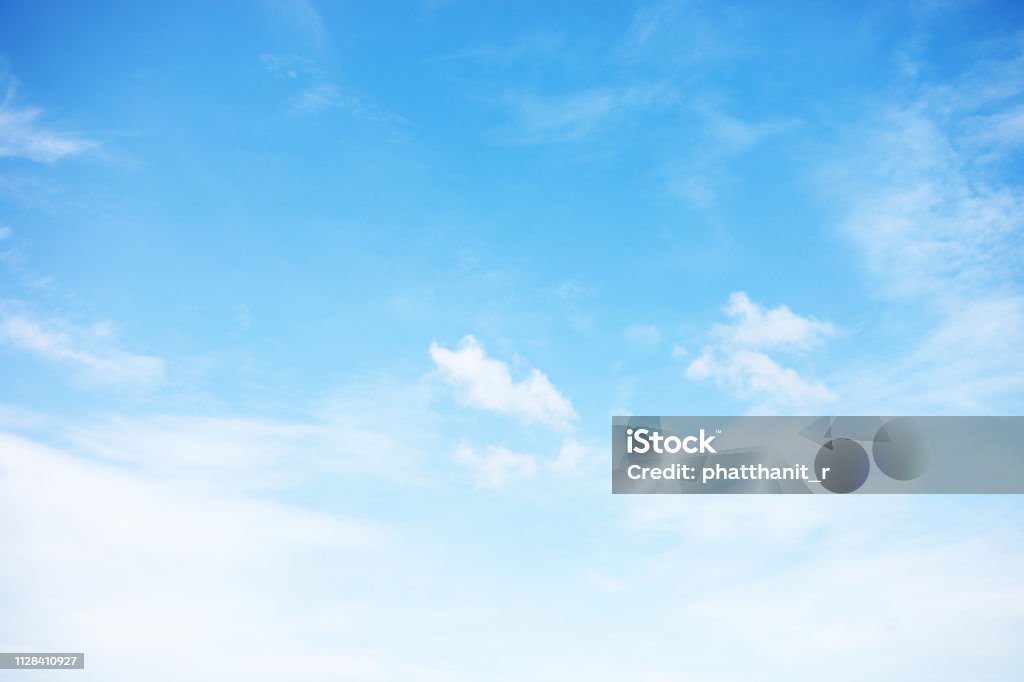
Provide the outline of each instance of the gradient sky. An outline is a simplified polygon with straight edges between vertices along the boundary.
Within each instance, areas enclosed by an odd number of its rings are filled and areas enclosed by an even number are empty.
[[[605,681],[728,682],[743,680],[1019,680],[1024,666],[1024,505],[1016,497],[612,497],[607,433],[612,414],[1023,414],[1024,403],[1024,6],[1010,2],[812,3],[661,3],[321,2],[270,0],[208,3],[0,2],[0,651],[86,651],[85,680]]]

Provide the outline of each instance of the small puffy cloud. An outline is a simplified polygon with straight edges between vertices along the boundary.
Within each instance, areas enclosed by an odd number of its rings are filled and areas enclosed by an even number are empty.
[[[804,378],[795,370],[780,365],[768,355],[757,351],[742,350],[719,356],[709,350],[693,361],[686,370],[686,377],[696,380],[714,379],[719,385],[730,388],[743,398],[761,396],[787,407],[809,406],[833,401],[835,397],[825,384],[818,381]]]
[[[712,380],[721,387],[730,389],[743,399],[758,398],[762,400],[761,409],[807,409],[814,411],[819,405],[833,401],[837,398],[823,382],[803,377],[797,370],[785,366],[764,351],[771,350],[786,352],[804,351],[821,343],[823,339],[836,332],[832,324],[796,314],[787,307],[766,308],[753,301],[743,292],[733,292],[722,310],[733,321],[729,324],[715,324],[708,333],[711,341],[687,367],[685,377],[697,381]]]
[[[101,323],[87,327],[80,327],[58,319],[40,319],[24,311],[0,308],[0,343],[32,353],[46,360],[75,368],[93,383],[153,385],[161,380],[164,372],[164,362],[161,358],[129,352],[118,347],[110,323]]]
[[[819,344],[822,339],[835,333],[835,329],[832,324],[796,314],[784,305],[769,309],[751,301],[745,292],[733,292],[723,310],[734,322],[729,325],[715,325],[714,334],[725,340],[738,346],[766,349],[772,348],[805,349]]]
[[[497,412],[515,417],[526,423],[539,423],[558,429],[568,428],[578,417],[571,403],[550,381],[546,375],[534,368],[524,380],[514,381],[508,367],[504,362],[488,357],[484,349],[472,335],[465,336],[456,350],[450,350],[435,343],[431,344],[429,352],[443,379],[456,389],[459,400],[468,406]]]
[[[481,451],[463,443],[456,451],[454,457],[456,463],[473,471],[476,486],[480,488],[493,488],[502,486],[513,480],[530,477],[537,473],[537,464],[535,458],[529,455],[515,453],[502,446],[488,446]]]

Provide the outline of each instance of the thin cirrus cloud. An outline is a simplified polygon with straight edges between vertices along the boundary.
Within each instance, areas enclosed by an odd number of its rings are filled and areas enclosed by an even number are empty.
[[[525,379],[514,381],[507,364],[488,356],[484,348],[471,334],[463,338],[456,350],[450,350],[435,343],[431,344],[429,352],[443,380],[455,388],[460,401],[469,406],[512,416],[527,424],[537,423],[557,429],[568,429],[579,418],[570,401],[553,385],[545,374],[533,368]]]
[[[289,107],[291,112],[301,114],[315,114],[332,110],[343,111],[353,117],[381,123],[386,122],[402,122],[402,117],[388,111],[372,98],[366,95],[346,92],[333,83],[319,83],[305,88],[291,97]]]
[[[796,314],[786,306],[767,308],[752,301],[745,292],[733,292],[722,309],[731,323],[714,325],[709,332],[710,342],[688,366],[685,372],[687,378],[698,381],[712,380],[743,398],[755,398],[762,401],[760,408],[765,411],[781,408],[811,407],[834,401],[836,396],[823,382],[801,375],[797,370],[783,365],[766,352],[770,350],[786,353],[805,351],[836,332],[831,323]]]
[[[116,336],[109,324],[99,323],[85,327],[56,318],[42,319],[25,310],[8,305],[0,307],[0,343],[35,355],[47,361],[73,368],[79,375],[90,383],[152,385],[159,383],[165,374],[163,358],[126,351],[118,346]]]
[[[480,449],[466,443],[460,444],[455,453],[454,460],[458,465],[471,471],[477,488],[495,488],[533,477],[544,467],[547,471],[558,474],[564,474],[575,471],[594,453],[592,448],[572,438],[566,438],[561,441],[557,454],[545,460],[541,460],[534,455],[516,452],[499,445],[489,445]]]
[[[298,115],[314,115],[330,111],[342,111],[353,117],[381,123],[386,122],[402,122],[402,117],[389,111],[371,96],[346,90],[330,80],[330,75],[316,60],[292,53],[263,53],[259,58],[266,71],[277,80],[293,82],[299,87],[288,99],[288,112]]]
[[[14,102],[17,92],[17,81],[4,61],[0,60],[0,126],[0,158],[21,158],[44,163],[52,163],[66,157],[82,154],[97,147],[95,142],[70,133],[59,132],[48,127],[42,123],[42,110],[35,107],[16,106]]]
[[[539,60],[557,57],[564,46],[564,36],[559,31],[540,29],[530,32],[511,42],[478,44],[472,45],[455,52],[436,57],[431,61],[438,62],[481,62],[491,64],[507,65],[525,60]]]
[[[506,96],[504,100],[512,120],[503,137],[506,142],[513,145],[578,142],[621,121],[628,114],[666,101],[670,97],[662,86],[649,84],[637,84],[626,87],[600,87],[558,95],[519,94]]]
[[[858,129],[850,131],[850,151],[840,164],[825,167],[826,193],[840,208],[839,224],[844,237],[855,246],[872,285],[871,293],[895,309],[911,307],[914,315],[924,315],[931,325],[901,344],[909,349],[902,356],[872,359],[871,371],[855,370],[838,377],[844,393],[855,397],[860,406],[888,412],[1015,413],[1024,406],[1019,397],[1024,386],[1024,364],[1017,349],[1024,340],[1024,292],[1021,287],[1024,215],[1024,192],[999,172],[1019,155],[1023,62],[1016,47],[1008,54],[972,68],[955,81],[916,87],[914,97],[888,108]]]
[[[440,449],[443,438],[442,417],[431,410],[429,388],[424,382],[402,383],[381,376],[340,385],[330,396],[287,418],[228,412],[223,414],[175,413],[128,415],[94,415],[83,421],[65,420],[60,430],[62,441],[98,460],[130,466],[134,470],[170,481],[202,480],[208,486],[233,491],[264,491],[296,487],[331,476],[365,476],[397,484],[420,485],[429,477],[422,464],[429,460],[428,453]],[[390,427],[380,428],[381,414],[389,415]]]

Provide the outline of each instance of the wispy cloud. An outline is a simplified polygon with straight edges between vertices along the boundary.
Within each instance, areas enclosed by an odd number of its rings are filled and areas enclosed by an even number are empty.
[[[343,91],[339,86],[331,83],[319,83],[305,88],[293,95],[290,101],[290,110],[295,113],[315,114],[332,110],[342,111],[354,117],[379,122],[400,122],[403,118],[386,110],[371,97]]]
[[[579,418],[571,403],[550,381],[546,375],[533,368],[526,378],[519,381],[513,379],[507,364],[488,356],[483,348],[473,336],[465,336],[456,350],[449,350],[435,343],[431,344],[430,355],[436,365],[442,379],[454,387],[460,400],[471,407],[494,411],[515,417],[526,423],[537,423],[560,429],[567,428]]]
[[[706,99],[697,101],[688,108],[695,117],[693,139],[689,149],[668,163],[667,194],[703,210],[710,208],[715,204],[722,187],[728,185],[737,159],[774,138],[786,135],[799,128],[802,122],[795,119],[748,120],[727,112],[721,107]]]
[[[727,27],[722,20],[713,21],[709,18],[705,7],[699,3],[682,0],[669,0],[642,5],[635,13],[617,49],[618,58],[628,64],[641,64],[658,69],[675,70],[701,62],[725,59],[735,54],[742,42],[723,38],[722,33]]]
[[[211,415],[190,412],[146,414],[136,416],[94,415],[88,420],[67,422],[59,432],[60,440],[90,457],[119,464],[169,480],[203,480],[207,485],[232,491],[275,490],[303,485],[312,480],[353,474],[419,486],[426,478],[427,450],[442,447],[440,416],[431,411],[431,388],[423,381],[401,383],[380,376],[339,386],[330,397],[316,403],[288,419],[233,412]]]
[[[164,373],[164,360],[158,357],[130,352],[120,348],[111,324],[102,322],[84,327],[59,318],[40,318],[18,305],[7,303],[0,306],[0,343],[31,353],[45,360],[73,368],[88,381],[103,384],[124,384],[153,385],[160,382]]]
[[[292,114],[315,115],[330,111],[342,111],[353,117],[378,122],[401,122],[403,118],[389,111],[371,96],[339,86],[317,60],[293,53],[263,53],[259,58],[267,72],[276,79],[289,83],[294,89],[288,100],[288,109]]]
[[[292,29],[305,40],[306,44],[315,51],[321,51],[327,46],[330,36],[326,25],[315,5],[311,0],[264,0],[265,4],[281,19],[284,25]]]
[[[892,411],[932,411],[965,413],[1018,411],[1024,404],[1018,399],[1024,386],[1024,360],[1012,349],[1024,339],[1024,293],[1019,285],[1024,271],[1024,193],[1000,171],[1013,159],[1021,141],[1017,124],[1024,95],[1024,51],[1015,43],[1008,55],[970,68],[957,82],[921,87],[912,100],[886,109],[868,124],[850,132],[853,141],[841,165],[830,169],[828,194],[844,211],[840,224],[845,236],[857,248],[872,283],[871,291],[895,308],[911,305],[915,316],[924,316],[931,328],[917,337],[903,357],[875,359],[872,369],[843,375],[844,393],[858,398],[860,410],[882,403]]]
[[[563,36],[559,31],[540,29],[528,33],[515,40],[505,43],[489,43],[472,45],[456,52],[433,59],[438,62],[477,61],[495,64],[504,64],[518,62],[525,59],[548,58],[559,54],[564,46]]]
[[[663,87],[651,84],[638,84],[625,87],[598,87],[587,90],[555,95],[509,94],[502,98],[512,119],[502,138],[510,144],[535,144],[557,142],[563,143],[580,141],[621,121],[629,113],[666,101],[671,96]]]
[[[873,136],[860,141],[870,158],[859,155],[858,168],[872,167],[872,172],[850,180],[849,211],[843,228],[861,251],[870,274],[884,286],[882,293],[895,298],[971,296],[991,286],[999,286],[1021,274],[1021,227],[1024,222],[1024,200],[1012,186],[992,182],[976,164],[984,151],[963,138],[951,137],[949,126],[936,121],[926,107],[918,106],[889,113]]]
[[[323,71],[314,60],[303,56],[291,53],[265,53],[260,55],[260,61],[269,73],[276,78],[287,79],[297,79],[304,76],[322,76]]]
[[[459,465],[473,470],[476,486],[483,488],[491,488],[503,486],[512,480],[530,477],[537,473],[537,460],[531,455],[515,453],[502,446],[488,446],[481,451],[469,445],[463,444],[455,452],[454,459]]]
[[[67,157],[81,154],[97,147],[96,143],[73,133],[61,132],[48,127],[42,122],[43,113],[40,108],[16,105],[17,80],[11,73],[6,61],[0,58],[0,158],[7,157],[22,158],[38,162],[51,163]]]

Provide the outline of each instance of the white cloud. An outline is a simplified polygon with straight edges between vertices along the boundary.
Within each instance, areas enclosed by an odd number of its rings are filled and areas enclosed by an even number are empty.
[[[515,453],[502,446],[488,446],[481,451],[463,443],[455,452],[454,459],[460,465],[473,471],[476,485],[481,488],[489,488],[500,487],[515,479],[531,477],[537,473],[537,464],[534,456]]]
[[[872,124],[851,130],[848,151],[827,170],[828,196],[841,210],[839,223],[845,236],[855,245],[870,279],[870,293],[883,299],[894,320],[904,316],[916,326],[912,336],[901,333],[902,354],[867,358],[864,366],[841,372],[842,393],[855,401],[849,409],[860,411],[967,413],[1018,413],[1024,406],[1024,358],[1015,350],[1024,336],[1024,241],[1024,192],[1011,180],[1020,142],[1024,63],[1018,42],[1011,57],[981,62],[953,83],[915,86],[915,98],[874,117]]]
[[[109,326],[101,324],[86,328],[58,319],[40,319],[23,310],[8,305],[0,307],[0,342],[32,353],[44,359],[73,367],[90,382],[109,384],[131,384],[150,385],[160,382],[164,372],[164,362],[161,358],[129,352],[118,347]]]
[[[322,424],[306,421],[291,422],[231,416],[227,417],[206,417],[183,415],[159,415],[152,417],[131,419],[124,417],[95,418],[79,424],[72,424],[67,427],[67,437],[79,449],[108,460],[129,463],[149,469],[191,476],[199,469],[207,471],[225,470],[234,475],[260,474],[275,463],[292,462],[323,447],[328,428]]]
[[[44,128],[38,123],[41,113],[39,109],[17,109],[6,106],[0,106],[0,158],[7,157],[24,158],[40,162],[51,163],[65,157],[77,155],[97,147],[94,142]]]
[[[804,351],[820,343],[823,338],[836,332],[830,323],[798,315],[785,306],[768,309],[750,300],[745,292],[733,292],[722,310],[733,320],[730,324],[715,324],[709,334],[712,343],[703,348],[701,354],[690,363],[685,372],[686,377],[692,380],[713,380],[721,387],[730,389],[743,399],[758,398],[762,401],[758,407],[760,411],[805,409],[815,413],[821,405],[836,400],[834,393],[821,381],[804,377],[796,370],[782,365],[763,351],[774,350],[785,352]]]
[[[205,679],[272,680],[294,674],[294,665],[299,665],[305,679],[364,679],[380,673],[384,663],[358,645],[338,646],[339,639],[351,638],[359,599],[343,585],[366,574],[365,566],[389,547],[389,532],[377,526],[261,500],[201,492],[196,486],[173,484],[124,469],[75,458],[26,440],[0,433],[0,535],[7,547],[0,569],[0,579],[16,596],[5,602],[5,620],[0,626],[0,642],[49,651],[68,641],[90,654],[93,677],[115,680],[139,679],[174,680],[197,676]],[[195,655],[151,666],[152,656],[171,650],[190,650]]]
[[[58,132],[48,128],[40,123],[42,113],[40,109],[31,107],[18,107],[13,104],[17,88],[17,82],[4,62],[0,60],[0,135],[0,158],[9,157],[22,158],[45,163],[51,163],[65,157],[77,155],[97,147],[95,142],[71,134]]]
[[[472,335],[463,338],[458,349],[453,351],[432,343],[429,352],[443,379],[456,388],[460,399],[464,404],[481,409],[490,410],[516,417],[527,423],[539,423],[559,429],[566,429],[579,418],[570,401],[558,391],[545,374],[533,368],[526,379],[514,382],[508,367],[504,362],[488,357],[484,349]]]
[[[749,679],[752,670],[766,670],[798,659],[808,663],[794,674],[800,680],[820,679],[821,666],[840,657],[850,663],[841,670],[830,670],[829,679],[914,679],[922,674],[922,651],[956,650],[957,656],[943,657],[940,663],[952,677],[979,675],[1000,679],[1020,659],[1015,635],[1024,620],[1024,594],[1015,578],[1024,561],[1016,505],[993,498],[983,504],[935,503],[919,496],[860,498],[852,515],[849,498],[798,496],[702,496],[683,508],[667,496],[639,496],[626,512],[625,524],[634,537],[658,540],[660,551],[649,554],[648,561],[613,565],[628,584],[659,585],[662,599],[679,605],[666,614],[648,613],[651,631],[678,624],[680,618],[701,624],[702,650],[717,680]],[[717,577],[696,591],[689,585],[670,586],[678,575],[700,575],[711,569]],[[728,664],[728,652],[745,651],[735,665]]]
[[[78,453],[156,475],[166,480],[201,480],[208,486],[233,491],[269,491],[289,488],[326,473],[352,475],[420,486],[427,479],[422,464],[430,459],[426,452],[442,448],[440,416],[430,410],[430,388],[422,383],[400,384],[380,377],[343,386],[330,398],[310,407],[305,415],[289,419],[243,414],[206,415],[190,413],[134,415],[95,415],[85,421],[66,421],[55,432]]]
[[[1024,143],[1024,106],[1016,106],[995,114],[979,116],[973,119],[969,123],[975,141],[980,144],[989,146],[1000,154],[1011,152]]]
[[[1018,350],[1024,346],[1024,296],[1005,295],[964,302],[959,310],[943,313],[938,323],[928,328],[904,354],[894,357],[876,358],[866,367],[854,367],[838,373],[835,378],[846,401],[861,411],[883,414],[1018,414],[1024,405],[1020,400],[1024,379],[1024,362]]]
[[[807,349],[820,343],[822,339],[835,333],[833,324],[794,314],[786,305],[768,309],[751,301],[745,292],[733,292],[729,297],[724,309],[725,314],[735,321],[729,325],[716,325],[712,333],[730,344],[747,348],[770,349],[774,348],[789,349]]]
[[[1017,236],[1024,221],[1024,200],[1015,188],[986,181],[985,173],[972,170],[983,150],[972,147],[966,140],[951,138],[946,129],[917,108],[891,113],[870,143],[862,136],[859,143],[870,155],[870,159],[850,163],[850,169],[868,165],[873,171],[850,181],[858,188],[850,195],[844,231],[860,250],[870,274],[883,287],[880,292],[890,298],[902,299],[926,296],[970,296],[992,286],[1004,285],[1011,277],[1021,274]]]
[[[795,408],[816,406],[835,401],[836,397],[826,385],[819,381],[802,377],[796,370],[782,366],[766,354],[757,351],[739,350],[720,356],[708,349],[689,365],[685,373],[688,378],[695,380],[713,379],[721,386],[733,390],[742,398],[762,397],[766,402],[761,410],[770,410],[775,403],[784,408]]]
[[[13,234],[13,230],[8,226],[4,225],[0,225],[0,241],[7,240]]]
[[[1023,567],[1019,545],[1007,546],[1006,538],[976,528],[971,538],[957,538],[955,533],[917,543],[907,543],[905,534],[886,537],[887,522],[868,509],[867,517],[854,528],[832,513],[833,520],[857,538],[854,542],[831,542],[827,552],[817,553],[782,572],[735,581],[728,589],[696,597],[687,612],[705,625],[726,647],[742,647],[753,661],[780,665],[798,658],[812,668],[841,658],[850,662],[845,669],[829,676],[833,679],[909,679],[922,669],[921,651],[939,651],[948,646],[956,649],[961,666],[986,667],[1017,650],[1015,633],[1024,618],[1024,592],[1012,577]],[[906,523],[915,523],[906,512],[897,514]]]

